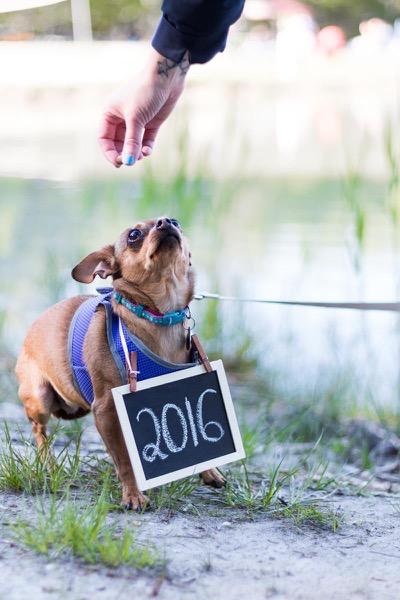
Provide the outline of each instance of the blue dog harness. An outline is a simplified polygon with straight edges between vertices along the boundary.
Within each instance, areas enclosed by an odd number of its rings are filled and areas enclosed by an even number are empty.
[[[195,362],[183,364],[170,363],[155,354],[138,338],[131,333],[125,326],[123,322],[113,311],[111,301],[114,293],[112,289],[100,290],[104,292],[97,296],[91,296],[81,304],[75,313],[70,326],[68,340],[68,352],[75,387],[90,406],[93,402],[94,396],[92,382],[84,358],[83,351],[85,338],[92,318],[99,306],[104,306],[106,318],[106,330],[109,347],[121,378],[121,385],[127,384],[127,377],[125,356],[120,334],[120,322],[129,352],[137,352],[137,367],[138,373],[137,380],[140,381],[195,366]]]

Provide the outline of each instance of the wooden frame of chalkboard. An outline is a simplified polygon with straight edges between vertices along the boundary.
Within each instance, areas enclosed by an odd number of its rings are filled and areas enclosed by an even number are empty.
[[[220,393],[219,398],[222,399],[225,418],[225,426],[229,426],[228,438],[230,446],[226,446],[223,454],[179,468],[155,476],[145,472],[148,466],[142,459],[133,428],[133,421],[128,414],[127,405],[129,409],[132,405],[126,403],[140,402],[141,396],[140,391],[158,388],[158,393],[162,392],[161,387],[166,384],[196,377],[207,373],[203,365],[181,370],[171,374],[151,378],[137,383],[137,391],[131,393],[129,385],[113,388],[112,392],[116,408],[129,456],[139,489],[143,491],[158,486],[186,477],[194,475],[211,468],[221,466],[245,458],[245,453],[225,372],[223,364],[221,360],[211,362],[212,372],[216,374]],[[158,449],[155,443],[157,436],[157,423],[152,438],[141,453],[143,457],[144,450],[148,449],[149,459],[155,463],[158,456],[154,457],[154,452],[158,453],[162,460],[167,453],[161,449],[158,435]],[[193,415],[189,408],[190,413],[186,430],[197,436]],[[214,434],[219,423],[211,420],[206,426],[214,427]],[[139,416],[140,412],[151,411],[143,406],[135,416]],[[213,441],[217,438],[209,436],[205,438]],[[165,406],[172,407],[170,403]],[[212,397],[207,402],[212,402]],[[163,463],[160,459],[157,463]],[[188,391],[190,385],[188,380]],[[186,403],[190,402],[185,398]]]

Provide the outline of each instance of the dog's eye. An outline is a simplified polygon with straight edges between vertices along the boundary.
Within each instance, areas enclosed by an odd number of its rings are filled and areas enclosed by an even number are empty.
[[[128,243],[133,243],[137,241],[138,239],[142,237],[142,232],[138,229],[133,229],[129,232],[128,239]]]
[[[171,224],[178,228],[179,229],[181,229],[180,223],[175,219],[171,219]]]

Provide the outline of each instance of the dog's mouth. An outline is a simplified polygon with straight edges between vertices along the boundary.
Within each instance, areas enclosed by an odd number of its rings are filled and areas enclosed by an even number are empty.
[[[157,251],[164,248],[171,248],[177,245],[181,247],[181,237],[179,233],[175,232],[170,229],[164,231],[160,231],[158,236]]]

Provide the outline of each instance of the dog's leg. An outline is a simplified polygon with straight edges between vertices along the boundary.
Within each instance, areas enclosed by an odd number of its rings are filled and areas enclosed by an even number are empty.
[[[202,480],[204,484],[217,488],[222,488],[225,484],[225,480],[221,473],[216,469],[208,469],[208,470],[201,472],[199,476]]]
[[[114,404],[111,395],[101,398],[96,398],[93,405],[93,410],[96,426],[114,462],[117,474],[122,486],[122,503],[125,508],[140,511],[145,508],[149,501],[147,497],[141,493],[137,486],[136,480],[131,465],[122,432]]]
[[[35,438],[37,446],[41,449],[44,447],[47,439],[46,426],[49,420],[54,402],[54,391],[49,382],[45,380],[40,370],[37,366],[34,361],[22,354],[18,362],[17,371],[17,375],[20,383],[19,390],[19,396],[24,406],[27,417],[31,421],[33,434]]]

